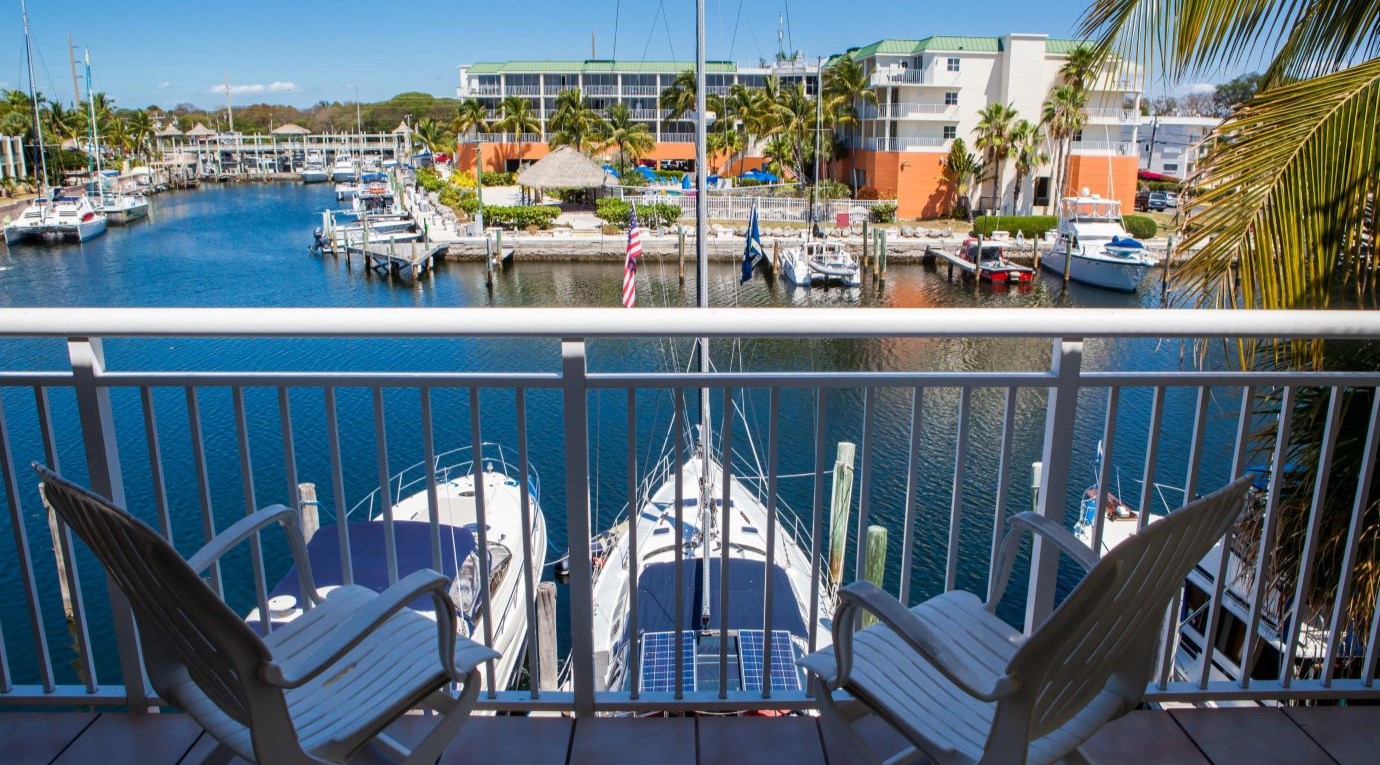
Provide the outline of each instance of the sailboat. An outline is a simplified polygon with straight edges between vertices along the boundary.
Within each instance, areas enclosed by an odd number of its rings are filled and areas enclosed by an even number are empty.
[[[781,254],[780,269],[791,284],[805,286],[837,284],[849,287],[861,286],[861,270],[857,262],[842,243],[825,241],[815,238],[815,219],[814,192],[812,189],[809,225],[805,240],[798,246],[785,248]],[[821,115],[822,111],[821,99],[817,97],[815,158],[820,156]],[[818,189],[820,161],[814,161],[814,188]]]
[[[90,53],[87,49],[84,57],[92,151],[96,179],[94,191],[96,195],[93,206],[95,210],[105,215],[111,224],[122,225],[148,216],[149,201],[141,195],[106,192],[102,177],[99,137],[91,74]]]
[[[64,195],[60,189],[50,189],[47,185],[48,171],[33,73],[33,63],[26,3],[21,0],[30,96],[39,151],[42,176],[40,195],[14,220],[4,226],[4,237],[7,245],[32,240],[42,241],[72,239],[83,242],[105,232],[108,218],[93,208],[89,199],[84,195]]]
[[[716,457],[708,387],[700,391],[701,422],[687,459],[678,458],[686,444],[675,443],[676,455],[665,456],[644,479],[636,502],[627,508],[627,517],[593,539],[593,642],[596,691],[645,692],[789,692],[803,689],[803,676],[795,661],[809,651],[811,632],[821,646],[829,643],[832,598],[822,567],[812,567],[805,525],[764,491],[755,491]],[[708,309],[708,263],[705,254],[707,200],[702,192],[696,195],[698,308]],[[696,188],[705,190],[704,57],[702,43],[697,55],[697,135]],[[697,340],[699,371],[710,370],[708,338]],[[810,572],[818,570],[821,581],[812,581]],[[571,681],[568,668],[563,681],[568,689]],[[699,0],[699,20],[703,19],[703,0]]]

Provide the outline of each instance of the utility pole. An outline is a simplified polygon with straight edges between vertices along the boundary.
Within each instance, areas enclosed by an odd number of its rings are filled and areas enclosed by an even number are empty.
[[[227,107],[227,118],[230,133],[234,133],[233,110],[231,99],[231,91],[228,79],[228,71],[224,76],[224,83]]]
[[[69,51],[69,61],[71,68],[71,73],[74,96],[74,106],[81,103],[80,87],[79,87],[73,42],[70,33],[67,37]]]
[[[1149,143],[1146,165],[1146,169],[1153,171],[1153,156],[1156,143],[1156,137],[1159,118],[1157,113],[1152,120],[1152,130]]]

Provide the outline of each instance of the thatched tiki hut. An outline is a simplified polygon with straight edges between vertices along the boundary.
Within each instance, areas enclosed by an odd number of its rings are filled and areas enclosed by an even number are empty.
[[[599,188],[607,184],[609,177],[602,167],[572,147],[561,147],[520,171],[515,179],[519,186],[541,191],[551,189],[572,190],[583,190]]]

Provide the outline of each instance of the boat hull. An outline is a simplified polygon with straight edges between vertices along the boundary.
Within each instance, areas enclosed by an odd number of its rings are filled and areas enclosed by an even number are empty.
[[[306,184],[319,183],[325,183],[328,179],[328,174],[323,170],[305,170],[301,172],[301,181]]]
[[[1068,267],[1070,280],[1083,284],[1123,292],[1136,292],[1154,263],[1140,261],[1122,261],[1074,255]],[[1067,254],[1061,250],[1055,249],[1042,256],[1040,262],[1042,268],[1060,275],[1065,271]]]
[[[147,217],[149,209],[148,201],[141,201],[140,203],[123,207],[117,207],[103,210],[109,223],[113,225],[125,225]]]

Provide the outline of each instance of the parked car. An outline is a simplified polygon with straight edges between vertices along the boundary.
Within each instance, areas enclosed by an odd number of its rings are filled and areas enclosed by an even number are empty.
[[[1178,197],[1177,193],[1171,192],[1165,192],[1166,200],[1166,207],[1177,210],[1178,206]]]
[[[1134,205],[1137,210],[1146,211],[1162,211],[1169,207],[1168,193],[1164,192],[1158,192],[1142,191],[1137,194]]]

